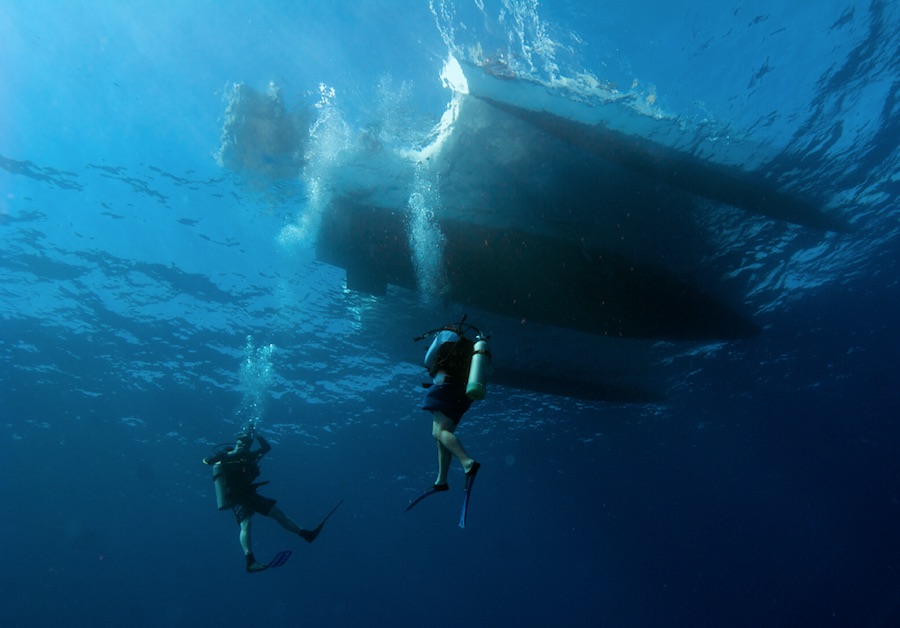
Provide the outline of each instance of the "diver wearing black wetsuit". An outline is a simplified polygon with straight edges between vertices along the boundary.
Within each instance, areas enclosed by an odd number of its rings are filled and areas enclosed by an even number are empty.
[[[203,459],[204,464],[211,465],[219,464],[217,472],[222,473],[228,502],[223,508],[231,507],[240,526],[240,542],[246,558],[246,571],[251,572],[262,571],[268,567],[256,561],[252,550],[251,523],[253,514],[257,513],[273,519],[290,532],[298,535],[309,543],[313,542],[318,535],[325,521],[313,530],[306,530],[284,514],[276,505],[276,500],[258,494],[256,488],[268,482],[257,483],[253,482],[260,474],[258,461],[272,449],[264,437],[255,434],[253,427],[240,434],[232,450],[213,454]],[[255,437],[261,445],[260,449],[254,451],[250,449]]]

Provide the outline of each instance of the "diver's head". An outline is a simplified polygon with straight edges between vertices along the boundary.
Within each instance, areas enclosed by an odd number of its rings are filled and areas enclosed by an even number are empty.
[[[252,444],[253,439],[253,435],[246,432],[241,432],[237,437],[235,445],[235,449],[244,449],[249,448]]]

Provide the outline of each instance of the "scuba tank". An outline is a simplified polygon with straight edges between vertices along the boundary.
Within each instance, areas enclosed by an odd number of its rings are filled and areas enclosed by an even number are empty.
[[[484,399],[486,392],[486,385],[491,356],[489,346],[485,337],[479,333],[476,339],[468,376],[468,381],[466,389],[466,396],[475,401]]]
[[[226,480],[226,473],[222,462],[216,462],[213,466],[213,478],[218,510],[225,510],[230,508],[234,505],[230,498]]]
[[[250,442],[246,440],[253,437],[243,432],[238,440],[244,442],[248,453],[237,457],[230,457],[226,450],[230,450],[233,445],[229,444],[222,445],[210,456],[204,459],[204,463],[213,465],[213,480],[218,510],[225,510],[233,507],[240,498],[257,487],[268,482],[254,484],[252,481],[260,475],[259,467],[256,463],[256,458],[249,451]]]
[[[213,478],[218,510],[225,510],[233,507],[242,497],[246,496],[260,486],[268,484],[268,481],[256,483],[252,482],[260,473],[258,465],[251,459],[240,459],[236,460],[228,460],[216,462],[213,466]]]

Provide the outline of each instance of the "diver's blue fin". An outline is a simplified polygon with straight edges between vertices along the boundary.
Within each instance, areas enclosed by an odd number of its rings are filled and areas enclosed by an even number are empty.
[[[292,554],[291,550],[285,550],[276,554],[275,556],[266,567],[266,569],[279,567],[285,564]]]
[[[466,481],[464,491],[464,499],[459,523],[459,527],[464,529],[466,524],[468,504],[472,486],[473,486],[476,475],[481,466],[479,462],[474,462],[470,470],[466,472]]]

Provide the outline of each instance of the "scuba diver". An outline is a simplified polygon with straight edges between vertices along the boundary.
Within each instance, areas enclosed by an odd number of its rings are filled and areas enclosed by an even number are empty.
[[[271,446],[263,436],[256,434],[252,423],[238,435],[235,445],[228,444],[203,459],[203,464],[212,465],[218,510],[232,509],[240,528],[239,540],[246,558],[246,570],[251,573],[282,565],[290,555],[289,551],[280,552],[267,566],[258,562],[252,553],[251,522],[254,512],[273,519],[285,529],[311,543],[316,539],[325,523],[343,501],[339,502],[315,529],[308,530],[301,527],[276,506],[276,500],[258,494],[256,489],[269,482],[253,482],[260,474],[258,461],[271,450]],[[254,438],[260,443],[260,449],[251,450]]]
[[[447,478],[453,456],[459,461],[465,473],[464,502],[459,524],[461,528],[465,527],[470,492],[481,464],[469,455],[456,435],[455,431],[463,415],[467,412],[473,401],[483,399],[490,360],[490,353],[486,337],[472,325],[466,325],[464,316],[460,322],[427,332],[414,340],[418,341],[434,334],[434,339],[426,354],[424,364],[433,380],[431,384],[422,384],[428,389],[421,408],[432,413],[432,436],[437,443],[438,461],[437,477],[431,487],[408,505],[407,511],[432,494],[450,490]],[[474,342],[465,335],[469,331],[476,333]]]

